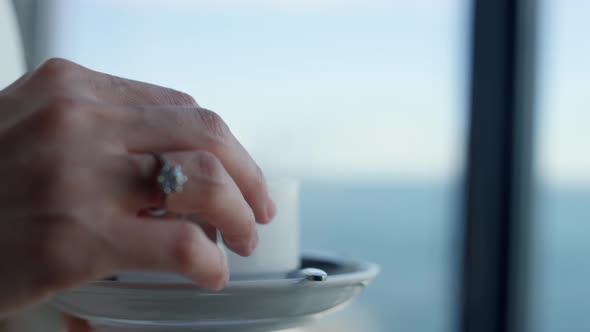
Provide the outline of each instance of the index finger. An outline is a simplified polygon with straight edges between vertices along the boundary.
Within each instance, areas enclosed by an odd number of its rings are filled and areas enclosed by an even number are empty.
[[[269,222],[275,214],[275,207],[269,195],[265,179],[261,170],[246,150],[234,136],[226,124],[219,115],[207,109],[195,107],[147,107],[129,106],[123,111],[110,107],[105,111],[108,115],[109,123],[107,128],[111,127],[130,153],[147,153],[175,151],[205,150],[215,155],[221,162],[239,188],[242,194],[252,209],[257,221],[264,223]]]

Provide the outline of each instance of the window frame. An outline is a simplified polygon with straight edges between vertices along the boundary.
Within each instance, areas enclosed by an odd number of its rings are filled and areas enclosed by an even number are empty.
[[[467,169],[465,180],[463,215],[463,253],[460,330],[464,332],[505,332],[526,331],[528,322],[528,285],[530,266],[531,218],[531,184],[532,176],[534,85],[537,21],[537,0],[474,0],[473,15],[470,102],[470,120]]]

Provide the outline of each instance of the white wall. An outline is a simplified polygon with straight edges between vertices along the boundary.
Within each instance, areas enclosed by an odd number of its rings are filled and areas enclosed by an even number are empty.
[[[25,71],[24,56],[17,23],[12,4],[10,0],[0,0],[0,89],[2,89],[22,75]]]

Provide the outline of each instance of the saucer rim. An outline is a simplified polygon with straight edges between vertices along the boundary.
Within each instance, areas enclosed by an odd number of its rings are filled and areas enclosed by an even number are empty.
[[[277,278],[242,280],[230,280],[222,291],[213,291],[201,288],[193,283],[169,282],[141,282],[119,281],[102,280],[89,283],[79,288],[69,290],[72,292],[86,292],[96,290],[102,292],[108,289],[115,291],[144,290],[155,291],[174,291],[176,290],[185,292],[188,290],[197,291],[200,295],[209,294],[213,295],[242,290],[259,289],[281,289],[287,286],[303,283],[307,286],[313,285],[325,287],[334,287],[349,286],[356,281],[363,284],[367,284],[377,276],[380,272],[380,268],[378,264],[372,262],[362,261],[327,252],[314,250],[306,250],[301,253],[302,260],[314,260],[344,266],[350,266],[354,267],[354,271],[332,275],[328,275],[327,280],[320,282],[310,282],[296,278]]]

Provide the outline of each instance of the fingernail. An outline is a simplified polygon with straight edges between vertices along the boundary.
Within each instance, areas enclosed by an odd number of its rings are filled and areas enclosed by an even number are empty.
[[[273,200],[269,197],[266,207],[266,210],[267,218],[266,222],[270,222],[274,217],[276,213],[276,206]]]

